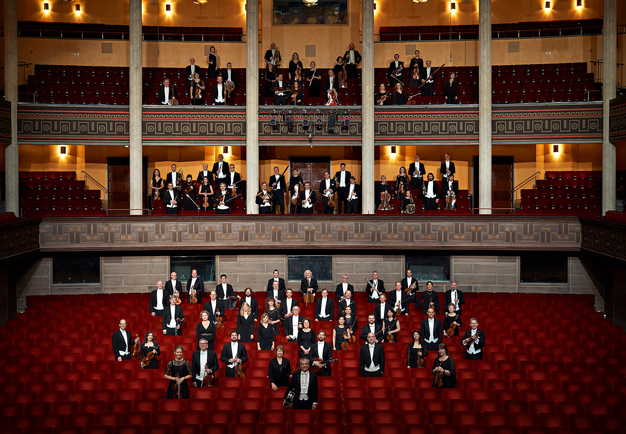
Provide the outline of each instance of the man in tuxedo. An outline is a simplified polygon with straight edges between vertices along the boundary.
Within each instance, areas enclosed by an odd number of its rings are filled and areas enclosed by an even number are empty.
[[[382,377],[385,366],[385,356],[383,346],[380,344],[376,343],[376,339],[373,333],[368,333],[367,338],[367,343],[361,347],[359,358],[359,366],[363,377]]]
[[[151,292],[150,301],[150,306],[151,316],[162,316],[164,311],[165,306],[168,302],[171,294],[164,290],[162,281],[157,281],[157,288]]]
[[[424,164],[420,162],[420,156],[416,154],[414,162],[410,164],[409,169],[409,173],[408,173],[411,177],[411,189],[421,189],[423,181],[423,175],[426,173]]]
[[[431,67],[431,61],[427,59],[425,66],[420,73],[421,80],[423,84],[423,91],[422,95],[430,97],[430,96],[434,96],[434,82],[437,78],[437,74],[434,74],[431,78],[430,75],[434,72],[434,68]]]
[[[285,316],[283,323],[284,333],[288,341],[296,342],[300,329],[302,329],[302,323],[304,319],[300,314],[300,308],[297,304],[292,307],[291,315],[289,317]]]
[[[403,61],[399,61],[399,54],[394,54],[394,61],[391,62],[388,69],[388,77],[393,79],[396,81],[393,83],[402,82],[402,74],[404,67]]]
[[[181,178],[176,170],[177,167],[176,164],[172,164],[171,167],[171,172],[168,173],[166,177],[166,185],[170,183],[172,183],[173,187],[175,190],[179,190],[182,185],[183,179],[181,179]]]
[[[159,89],[158,94],[159,105],[172,105],[173,101],[176,97],[174,88],[170,87],[170,80],[166,78],[163,82],[163,86]]]
[[[425,345],[427,351],[437,351],[438,345],[442,342],[443,334],[443,328],[441,320],[435,317],[435,309],[429,308],[427,313],[429,318],[422,320],[420,328],[420,336],[424,339]]]
[[[226,99],[226,88],[223,82],[223,77],[218,75],[216,84],[213,88],[212,95],[212,105],[225,105]]]
[[[310,188],[310,183],[305,181],[304,188],[300,193],[300,197],[302,205],[301,214],[313,214],[313,205],[316,201],[316,196],[315,191]]]
[[[181,335],[181,325],[184,320],[182,306],[176,304],[176,295],[171,295],[169,301],[169,305],[165,308],[164,313],[162,319],[162,326],[163,334],[173,336]]]
[[[336,186],[334,180],[330,179],[330,175],[328,171],[324,171],[324,179],[320,181],[319,193],[322,194],[323,208],[323,214],[333,214],[334,208],[328,205],[329,198],[333,196],[336,190]]]
[[[382,326],[388,310],[393,309],[392,305],[387,303],[385,294],[381,294],[379,301],[379,303],[375,305],[374,312],[376,322]]]
[[[368,296],[368,303],[377,303],[380,295],[385,293],[384,281],[378,279],[378,274],[376,270],[372,274],[372,281],[368,281],[365,291]]]
[[[326,334],[324,330],[320,330],[317,335],[318,340],[315,344],[311,346],[310,356],[311,360],[318,358],[324,362],[312,361],[313,365],[323,369],[316,375],[323,377],[331,377],[332,344],[325,342]]]
[[[321,297],[316,302],[315,317],[315,321],[334,321],[334,304],[332,300],[328,297],[328,293],[327,289],[323,289],[321,293]]]
[[[389,303],[395,311],[397,308],[401,308],[403,315],[409,315],[409,311],[408,294],[403,290],[401,281],[397,281],[395,284],[395,290],[391,291],[389,295]]]
[[[132,345],[139,343],[140,339],[136,338],[133,342],[131,333],[126,330],[127,324],[126,319],[121,319],[119,323],[119,330],[114,333],[112,337],[112,345],[115,359],[119,362],[126,360],[131,360]]]
[[[294,306],[299,306],[298,301],[293,298],[293,290],[289,288],[285,291],[284,298],[280,304],[279,314],[285,318],[291,317],[293,314],[292,310]]]
[[[171,272],[170,276],[170,280],[167,281],[165,285],[165,292],[167,295],[166,303],[169,303],[169,297],[172,295],[176,296],[177,294],[180,298],[180,294],[182,294],[182,283],[179,281],[177,281],[177,272]]]
[[[209,179],[209,182],[212,186],[214,183],[214,174],[210,171],[208,169],[208,164],[204,163],[203,166],[203,170],[199,172],[196,182],[200,184],[202,184],[203,180],[205,177]]]
[[[445,156],[445,160],[441,163],[440,172],[442,176],[442,180],[443,182],[447,181],[448,176],[451,175],[455,174],[455,167],[454,163],[450,161],[450,154],[446,152]]]
[[[238,188],[238,184],[241,180],[241,178],[240,174],[235,171],[235,165],[230,163],[229,168],[229,172],[226,179],[228,189],[231,190],[233,187]]]
[[[318,284],[316,279],[312,277],[312,273],[310,270],[306,270],[304,274],[304,278],[301,282],[301,292],[303,293],[303,297],[307,293],[311,293],[315,294],[318,289]]]
[[[439,196],[439,187],[438,183],[434,179],[434,175],[430,172],[427,177],[426,186],[426,192],[424,196],[424,210],[437,210],[437,205],[439,201],[438,194]]]
[[[230,297],[234,297],[235,295],[234,290],[231,284],[227,283],[227,276],[224,274],[220,274],[220,283],[216,287],[216,292],[218,297],[224,304],[227,309],[230,309],[233,304]],[[237,295],[236,296],[239,300],[241,297]]]
[[[201,72],[201,68],[197,65],[195,63],[195,59],[191,57],[190,61],[190,65],[187,66],[185,72],[186,77],[187,77],[189,81],[194,80],[195,76],[196,72],[197,73],[201,76],[202,76]]]
[[[178,190],[174,190],[172,182],[168,182],[167,187],[168,187],[167,191],[163,195],[163,202],[166,207],[166,214],[171,214],[173,215],[178,214],[178,203],[180,198]]]
[[[423,314],[426,315],[429,308],[433,308],[436,313],[440,310],[440,305],[438,296],[437,292],[433,289],[433,285],[432,281],[427,281],[427,289],[418,296],[415,303],[415,307],[423,310]]]
[[[195,290],[196,297],[197,299],[197,303],[201,303],[202,294],[204,291],[204,285],[202,279],[198,277],[197,270],[193,269],[191,273],[191,278],[187,282],[186,288],[188,293],[189,293],[189,297],[188,301],[191,303],[192,290]]]
[[[230,207],[231,191],[226,189],[226,182],[222,181],[219,185],[219,189],[215,195],[213,199],[216,214],[230,214],[231,209]]]
[[[274,95],[274,105],[287,105],[287,99],[286,84],[283,80],[283,74],[278,74],[276,80],[273,85]]]
[[[263,182],[261,185],[261,189],[257,194],[255,200],[256,204],[259,206],[259,214],[271,214],[271,195],[267,189],[267,183]]]
[[[337,183],[336,187],[338,194],[338,202],[337,213],[347,213],[346,200],[348,196],[348,186],[351,182],[351,173],[348,171],[346,171],[346,163],[341,163],[340,167],[340,171],[336,172],[335,177],[333,177],[337,179]]]
[[[357,65],[361,62],[362,58],[359,52],[355,50],[355,46],[354,43],[349,43],[349,49],[345,53],[343,57],[346,63],[346,71],[348,75],[348,78],[357,78]]]
[[[228,61],[226,69],[222,71],[220,75],[223,79],[224,83],[231,82],[236,85],[236,75],[234,71],[233,69],[232,71],[232,63]]]
[[[213,376],[213,382],[215,377],[215,373],[219,368],[219,362],[216,353],[208,348],[208,342],[205,338],[201,338],[198,343],[199,349],[193,353],[191,366],[193,383],[194,387],[203,387],[203,382],[206,376]]]
[[[270,64],[275,65],[278,63],[280,63],[282,59],[281,60],[280,52],[278,52],[278,56],[276,56],[278,50],[276,48],[276,44],[272,43],[269,50],[266,51],[264,57],[266,64]],[[277,57],[277,59],[274,58]]]
[[[337,90],[338,88],[337,78],[336,78],[333,70],[329,68],[328,73],[328,78],[324,80],[323,88],[324,90],[324,94],[323,96],[326,100],[328,96],[328,90],[333,89]]]
[[[279,277],[279,270],[274,269],[273,274],[273,278],[269,279],[268,281],[267,288],[268,296],[272,296],[269,293],[273,290],[274,286],[273,287],[273,282],[277,282],[278,284],[278,288],[283,294],[286,290],[285,281],[282,277]]]
[[[276,214],[276,206],[280,207],[280,214],[285,214],[285,202],[284,198],[287,194],[286,182],[285,181],[284,176],[281,175],[278,167],[273,167],[274,173],[270,178],[268,184],[273,188],[272,195],[272,214]]]
[[[447,306],[451,303],[455,305],[455,313],[460,315],[462,311],[462,306],[465,302],[463,292],[457,289],[457,285],[456,281],[451,281],[451,289],[445,292],[445,306]]]
[[[358,208],[359,200],[361,192],[360,186],[356,183],[356,179],[353,175],[350,178],[350,183],[346,191],[347,214],[354,214],[358,213]]]
[[[352,312],[356,314],[357,310],[357,306],[356,302],[352,300],[352,296],[353,292],[352,290],[349,290],[345,292],[344,296],[345,298],[341,301],[339,302],[338,311],[338,316],[340,316],[344,315],[345,309],[346,307],[350,306],[352,310]]]
[[[447,196],[451,196],[450,202],[449,206],[446,202],[446,209],[452,210],[456,210],[456,203],[458,195],[458,182],[454,180],[454,174],[449,174],[447,181],[442,181],[444,201]]]
[[[217,322],[217,317],[224,317],[225,313],[224,306],[222,300],[218,299],[216,291],[211,291],[210,296],[210,300],[205,303],[203,309],[209,313],[209,320],[215,323]]]
[[[349,275],[345,274],[342,277],[342,283],[337,285],[335,294],[338,301],[344,300],[346,291],[350,290],[348,291],[354,292],[354,289],[352,285],[348,283],[348,276]]]
[[[218,154],[218,161],[213,164],[212,173],[214,174],[216,187],[219,187],[219,183],[226,182],[227,175],[229,168],[228,163],[224,161],[224,158],[222,154]]]
[[[268,286],[271,282],[272,287],[268,292],[267,296],[273,298],[278,302],[276,303],[282,303],[285,298],[285,294],[280,288],[280,283],[281,282],[270,279],[269,283],[268,281]],[[284,280],[283,283],[284,285]]]
[[[419,292],[419,286],[418,279],[417,279],[412,276],[412,272],[409,268],[406,271],[406,276],[402,281],[402,289],[406,289],[412,286],[411,285],[415,284],[415,286],[411,291],[409,295],[416,294],[414,293]]]
[[[308,358],[302,358],[300,361],[301,370],[294,372],[291,379],[284,396],[285,400],[290,393],[294,393],[295,397],[293,401],[293,410],[306,409],[310,409],[314,410],[317,408],[318,392],[318,384],[317,375],[309,370],[310,366],[310,362]]]
[[[461,342],[462,345],[466,347],[466,351],[465,358],[469,360],[483,360],[483,349],[485,345],[485,336],[484,331],[478,329],[478,322],[476,318],[472,318],[470,321],[470,329],[466,331]]]
[[[376,318],[374,314],[368,314],[368,322],[363,326],[360,334],[360,338],[364,340],[364,344],[367,343],[367,337],[369,333],[374,333],[375,337],[375,343],[379,343],[379,339],[377,339],[381,337],[382,324],[377,322],[376,323]]]
[[[243,344],[238,343],[237,335],[237,331],[234,330],[230,332],[230,342],[225,344],[221,352],[220,360],[226,364],[226,377],[235,377],[235,367],[239,364],[243,365],[248,359],[246,348]]]

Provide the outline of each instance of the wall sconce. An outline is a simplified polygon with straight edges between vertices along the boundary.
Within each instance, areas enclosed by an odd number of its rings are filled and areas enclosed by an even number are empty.
[[[44,2],[43,5],[43,11],[47,13],[50,11],[50,3],[48,2]]]
[[[577,9],[581,9],[583,6],[583,1],[581,0],[576,0],[576,7]]]
[[[165,12],[169,14],[172,12],[172,5],[170,3],[166,3],[165,8]]]
[[[550,9],[551,7],[551,2],[550,0],[546,0],[545,3],[544,7],[546,10],[546,11]]]
[[[228,146],[224,146],[223,149],[223,154],[228,154],[229,152],[229,148]]]
[[[76,4],[75,7],[75,12],[76,14],[80,14],[81,12],[81,6],[80,4]]]
[[[450,4],[450,8],[451,12],[456,12],[456,4],[455,0],[452,0]]]
[[[377,9],[377,4],[375,1],[373,5],[373,10],[376,11]]]
[[[397,151],[397,148],[394,144],[392,147],[391,145],[391,149],[390,151],[391,155],[396,155]]]
[[[65,145],[61,146],[60,145],[59,154],[63,156],[67,154],[67,146],[63,146]]]
[[[559,153],[559,146],[558,144],[554,144],[553,147],[552,152],[555,153]]]

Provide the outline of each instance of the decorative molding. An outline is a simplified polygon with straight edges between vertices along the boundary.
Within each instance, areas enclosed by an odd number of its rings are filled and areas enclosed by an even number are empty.
[[[609,115],[609,138],[610,142],[615,144],[621,141],[626,141],[626,95],[612,99],[610,102]]]
[[[603,220],[581,218],[581,250],[588,250],[622,260],[626,260],[626,224],[622,224]]]
[[[39,250],[39,229],[40,219],[31,219],[27,220],[18,220],[0,225],[0,259],[5,259],[27,253],[34,252]]]
[[[11,102],[4,100],[0,100],[0,143],[7,144],[11,144]]]

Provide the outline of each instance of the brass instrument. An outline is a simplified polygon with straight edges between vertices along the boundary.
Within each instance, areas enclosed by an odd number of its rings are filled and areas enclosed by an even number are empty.
[[[407,205],[406,210],[406,214],[414,214],[415,212],[415,204],[413,203],[411,203]]]
[[[295,398],[295,393],[294,391],[290,391],[287,396],[284,400],[283,403],[283,407],[287,409],[292,405]]]
[[[424,197],[426,196],[427,192],[427,185],[426,185],[428,181],[422,183],[422,190]]]
[[[277,47],[273,58],[274,62],[274,64],[277,68],[280,65],[281,61],[281,56],[280,51]]]
[[[268,200],[271,199],[272,189],[271,187],[266,190],[266,194],[264,196],[262,191],[261,191],[255,196],[257,197],[262,197],[262,199],[263,199],[267,198]]]
[[[183,169],[181,168],[177,170],[178,175],[177,178],[177,182],[175,187],[176,189],[180,189],[182,184],[183,174]]]
[[[227,93],[226,98],[230,98],[231,96],[232,90],[233,92],[235,88],[235,84],[231,81],[227,81],[224,86]]]

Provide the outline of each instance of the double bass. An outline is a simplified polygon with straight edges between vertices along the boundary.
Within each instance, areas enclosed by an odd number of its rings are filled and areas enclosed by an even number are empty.
[[[329,89],[327,93],[327,102],[324,104],[327,106],[334,106],[338,105],[338,95],[337,91],[333,88],[334,89]]]
[[[391,209],[390,204],[391,196],[389,192],[385,191],[384,191],[380,193],[380,196],[381,202],[378,208],[378,210],[390,211]]]

